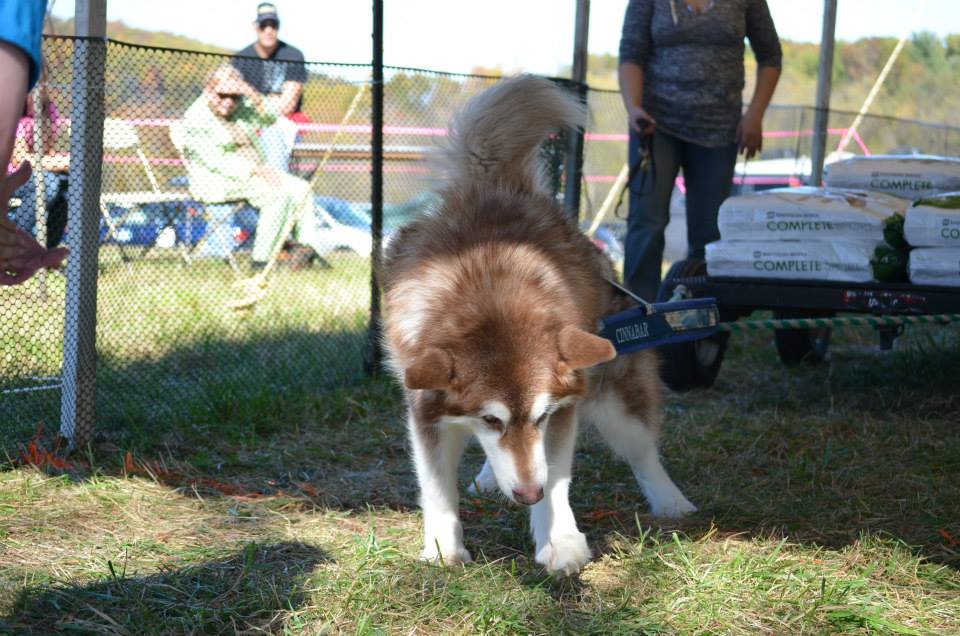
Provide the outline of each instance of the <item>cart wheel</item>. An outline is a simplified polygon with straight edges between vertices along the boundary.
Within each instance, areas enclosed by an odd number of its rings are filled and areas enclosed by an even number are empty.
[[[776,329],[774,333],[775,344],[781,362],[787,365],[792,365],[804,362],[812,365],[820,362],[825,359],[828,351],[831,332],[830,326],[811,329]],[[810,312],[774,311],[774,319],[786,319],[804,317],[810,317]]]
[[[661,377],[670,388],[676,391],[683,391],[712,386],[719,371],[727,345],[730,332],[721,332],[709,337],[692,341],[660,346],[658,350],[662,361],[661,370]],[[668,271],[658,291],[657,302],[664,302],[670,300],[677,284],[676,279],[706,275],[706,262],[698,257],[675,262]]]

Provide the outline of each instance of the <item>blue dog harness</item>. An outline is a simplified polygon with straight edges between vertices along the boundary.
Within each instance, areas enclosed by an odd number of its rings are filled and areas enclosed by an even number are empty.
[[[646,348],[706,338],[716,332],[719,319],[719,314],[715,298],[709,297],[657,303],[649,303],[613,281],[608,281],[616,288],[638,302],[640,306],[602,318],[598,335],[611,341],[619,356]]]

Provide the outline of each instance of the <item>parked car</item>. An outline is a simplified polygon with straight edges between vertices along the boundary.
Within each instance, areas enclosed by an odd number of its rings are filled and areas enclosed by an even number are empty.
[[[315,199],[317,211],[317,219],[326,244],[331,245],[330,251],[346,249],[365,255],[370,254],[372,248],[370,204],[366,202],[352,202],[334,197],[317,195]],[[401,203],[384,205],[383,214],[382,245],[386,247],[397,229],[425,212],[436,199],[436,195],[427,192],[420,193]]]
[[[110,203],[107,210],[116,228],[112,233],[108,224],[101,216],[100,229],[100,241],[106,243],[143,246],[158,245],[162,247],[172,246],[171,237],[182,243],[195,244],[206,231],[206,223],[203,217],[204,204],[198,201],[189,200],[174,202],[148,203],[127,208]]]
[[[371,254],[372,244],[369,216],[361,209],[363,205],[332,197],[316,195],[315,200],[315,215],[323,245],[330,248],[319,255],[321,256],[330,252],[349,250],[365,256]]]

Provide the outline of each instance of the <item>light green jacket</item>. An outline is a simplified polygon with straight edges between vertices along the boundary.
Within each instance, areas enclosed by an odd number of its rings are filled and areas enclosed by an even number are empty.
[[[264,114],[260,113],[244,98],[227,120],[236,124],[241,133],[246,136],[260,160],[259,164],[252,161],[243,153],[224,121],[210,109],[206,95],[202,94],[187,110],[182,121],[184,150],[192,195],[204,202],[216,202],[242,199],[250,187],[250,182],[255,169],[264,163],[257,131],[274,123],[279,115],[268,99],[264,101]]]

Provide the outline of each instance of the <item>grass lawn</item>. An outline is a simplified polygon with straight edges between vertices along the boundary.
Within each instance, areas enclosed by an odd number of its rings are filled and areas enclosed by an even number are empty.
[[[188,266],[172,251],[160,251],[124,264],[112,245],[101,250],[97,315],[97,425],[101,432],[130,435],[157,427],[232,421],[274,410],[278,401],[297,399],[320,388],[356,380],[362,373],[363,352],[367,347],[370,288],[369,260],[347,252],[327,256],[330,267],[314,267],[296,272],[279,267],[264,298],[251,311],[234,311],[228,304],[244,295],[235,285],[239,277],[225,263],[209,259],[196,259]],[[59,421],[59,390],[32,390],[57,384],[62,362],[64,279],[59,273],[17,287],[0,288],[0,447],[29,438],[38,423],[56,431]],[[249,270],[244,255],[239,266],[245,276]]]
[[[288,334],[317,333],[309,315],[328,305],[326,295],[286,314],[281,295],[231,327],[217,310],[222,286],[182,291],[191,313],[170,315],[151,337],[139,332],[135,356],[118,334],[123,319],[111,315],[100,334],[111,374],[133,369],[158,382],[172,368],[224,370],[224,384],[206,384],[205,374],[188,375],[188,388],[163,385],[137,389],[153,401],[99,406],[108,422],[91,446],[55,465],[40,451],[23,453],[24,430],[13,428],[5,443],[10,458],[0,470],[0,633],[163,634],[919,634],[958,635],[960,622],[960,328],[910,326],[893,352],[877,352],[870,330],[835,331],[830,359],[818,366],[783,367],[777,359],[770,334],[735,334],[715,388],[665,399],[664,465],[700,511],[669,525],[651,517],[627,466],[613,458],[590,428],[582,431],[571,499],[580,524],[596,555],[579,578],[548,578],[534,562],[525,513],[497,496],[461,499],[466,543],[478,562],[449,570],[418,563],[420,522],[398,391],[388,379],[363,380],[331,390],[315,360],[295,361],[271,375],[269,366],[299,350]],[[122,303],[130,317],[164,310],[132,285]],[[342,363],[361,349],[363,317],[347,319]],[[482,455],[472,447],[461,468],[464,485],[480,466]],[[176,286],[157,271],[149,283],[170,299]],[[248,342],[236,362],[218,362],[236,342]],[[291,330],[271,333],[269,316],[283,314]],[[331,283],[321,270],[304,274],[316,289]],[[248,393],[250,377],[275,383]]]

